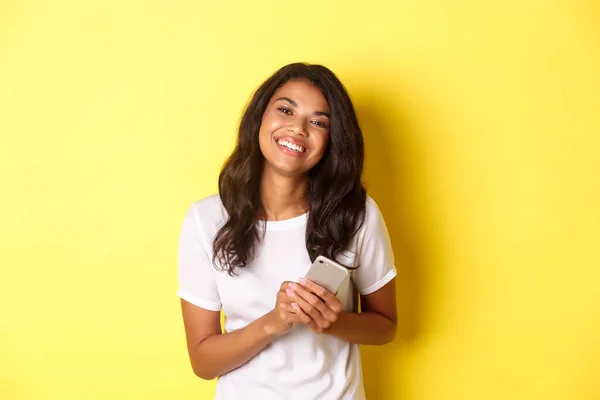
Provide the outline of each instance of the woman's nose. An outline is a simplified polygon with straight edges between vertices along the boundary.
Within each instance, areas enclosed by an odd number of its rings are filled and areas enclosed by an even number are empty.
[[[300,135],[306,137],[307,135],[307,131],[305,127],[305,125],[302,120],[298,120],[294,122],[286,129],[292,134]]]

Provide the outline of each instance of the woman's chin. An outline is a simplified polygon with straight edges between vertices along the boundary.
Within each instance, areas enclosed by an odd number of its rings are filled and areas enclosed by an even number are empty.
[[[292,178],[305,178],[308,174],[308,170],[302,166],[295,165],[291,165],[288,163],[279,163],[275,165],[270,164],[266,162],[264,171],[270,175],[275,175],[287,177]]]

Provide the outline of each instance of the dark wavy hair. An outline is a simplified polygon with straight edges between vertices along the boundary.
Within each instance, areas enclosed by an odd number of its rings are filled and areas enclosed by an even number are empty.
[[[324,66],[301,63],[294,63],[283,67],[266,80],[256,91],[246,108],[241,119],[236,147],[223,166],[219,178],[219,193],[228,217],[217,233],[213,245],[213,265],[218,260],[222,269],[235,276],[235,269],[247,267],[253,261],[255,246],[263,239],[265,231],[259,228],[258,221],[265,216],[260,196],[260,182],[264,159],[259,146],[259,132],[263,115],[275,91],[289,81],[294,80],[304,81],[320,89],[329,106],[329,140],[324,155],[317,165],[310,170],[307,198],[310,208],[306,230],[306,248],[312,262],[319,254],[334,260],[348,247],[352,238],[364,223],[366,194],[362,181],[364,157],[364,141],[352,102],[345,88],[333,72]]]

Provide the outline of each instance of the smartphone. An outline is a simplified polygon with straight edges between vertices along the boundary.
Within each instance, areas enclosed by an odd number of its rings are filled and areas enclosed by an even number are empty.
[[[318,256],[313,263],[305,276],[305,278],[323,287],[333,294],[337,294],[339,287],[349,273],[348,269],[338,263],[323,256]]]

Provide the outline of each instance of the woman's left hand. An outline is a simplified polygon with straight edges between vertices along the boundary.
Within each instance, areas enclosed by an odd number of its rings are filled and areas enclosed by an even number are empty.
[[[343,310],[342,304],[336,296],[324,288],[311,281],[301,278],[300,284],[290,283],[285,293],[293,300],[292,307],[296,313],[300,318],[313,332],[322,333],[328,330],[338,319]]]

